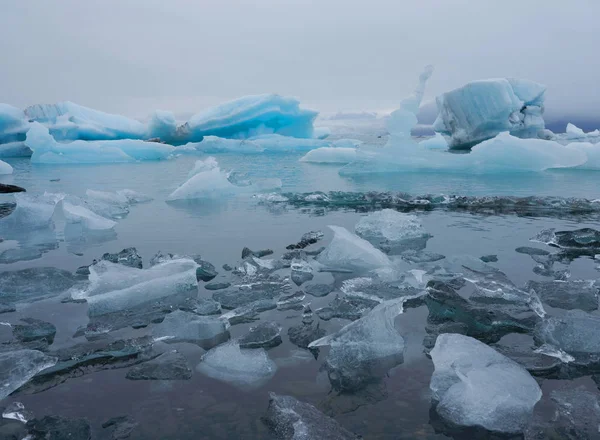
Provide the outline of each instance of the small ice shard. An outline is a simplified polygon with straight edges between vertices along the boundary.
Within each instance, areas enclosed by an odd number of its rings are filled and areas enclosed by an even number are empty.
[[[118,224],[114,221],[103,217],[82,206],[78,206],[61,200],[62,211],[68,224],[81,224],[85,230],[108,230],[114,228]]]
[[[227,138],[245,138],[255,135],[273,133],[301,138],[311,138],[313,134],[313,122],[317,115],[314,111],[301,109],[299,102],[295,99],[272,94],[246,96],[206,110],[193,116],[182,126],[178,130],[179,137],[192,142],[201,141],[204,136],[212,135]]]
[[[398,251],[409,249],[413,249],[420,250],[425,248],[427,240],[433,236],[426,232],[416,216],[409,214],[401,213],[391,209],[385,209],[383,210],[374,212],[360,219],[355,227],[355,231],[358,236],[372,243],[379,248],[391,249]]]
[[[520,137],[537,137],[537,133],[545,128],[542,115],[544,102],[545,86],[532,81],[513,79],[491,79],[471,82],[461,87],[445,93],[437,97],[438,117],[434,124],[434,129],[450,136],[450,148],[459,149],[469,148],[480,142],[494,137],[499,133],[507,131]]]
[[[26,117],[30,120],[36,121],[49,127],[52,134],[57,140],[89,140],[141,139],[145,137],[146,127],[141,122],[119,115],[107,113],[79,105],[68,101],[52,104],[33,105],[25,109]]]
[[[243,323],[253,322],[259,319],[259,314],[264,311],[275,309],[277,305],[275,301],[271,299],[265,299],[252,302],[252,303],[241,306],[221,315],[221,318],[231,325],[235,325]]]
[[[209,349],[228,340],[230,336],[224,320],[210,316],[200,316],[193,313],[177,310],[167,315],[162,323],[156,325],[153,329],[152,333],[155,339],[167,342],[187,342],[196,344],[205,349]]]
[[[289,396],[279,395],[271,392],[267,414],[265,419],[267,423],[277,436],[284,440],[324,439],[337,440],[358,440],[360,437],[343,428],[340,424],[333,419],[325,415],[312,405],[299,401],[293,397]]]
[[[171,146],[158,143],[132,139],[95,141],[76,140],[69,143],[59,143],[49,133],[47,128],[34,121],[27,133],[25,143],[33,152],[31,159],[32,163],[47,164],[84,164],[107,163],[124,163],[148,160],[165,160],[176,150]]]
[[[480,257],[481,261],[482,261],[485,263],[497,262],[498,260],[498,259],[497,255],[493,254],[489,254],[491,255],[485,255]]]
[[[534,290],[543,302],[552,307],[568,310],[577,309],[590,312],[599,309],[598,296],[600,289],[600,285],[597,281],[591,280],[572,280],[562,281],[557,280],[553,281],[529,281],[524,289],[528,291]]]
[[[568,139],[579,139],[587,137],[585,133],[582,129],[571,123],[568,123],[565,131],[567,140]]]
[[[229,181],[226,173],[217,166],[212,168],[207,168],[204,162],[200,168],[199,166],[197,172],[171,194],[167,199],[168,201],[185,200],[202,199],[219,198],[223,196],[235,194],[238,188]]]
[[[305,282],[310,281],[314,278],[312,266],[307,261],[299,259],[293,259],[291,265],[291,278],[294,283],[299,286]]]
[[[531,418],[534,406],[542,396],[542,392],[537,383],[523,367],[486,345],[472,338],[457,334],[446,333],[439,335],[431,354],[435,369],[430,384],[433,399],[436,403],[435,410],[442,418],[459,426],[474,427],[482,427],[489,431],[505,433],[518,433],[523,431]]]
[[[414,279],[412,274],[402,275],[402,282],[387,283],[376,278],[362,277],[345,280],[342,285],[341,290],[348,297],[360,298],[368,301],[367,304],[374,301],[378,303],[389,300],[412,296],[423,290],[425,286],[422,280]]]
[[[309,344],[309,349],[324,346],[331,346],[325,365],[333,388],[340,391],[346,391],[360,389],[366,384],[386,373],[390,368],[403,362],[404,340],[395,328],[394,323],[395,318],[403,312],[404,299],[388,301],[380,304],[360,319],[345,326],[337,332],[314,341]]]
[[[288,280],[272,279],[262,280],[246,284],[235,285],[225,290],[216,291],[212,296],[214,300],[220,302],[222,307],[226,309],[234,309],[261,300],[274,300],[287,292],[290,288]]]
[[[311,245],[316,243],[323,238],[324,234],[320,231],[311,231],[302,235],[300,242],[286,246],[286,250],[292,250],[303,249]]]
[[[377,249],[369,242],[351,233],[345,228],[338,226],[328,226],[334,233],[334,237],[324,251],[320,253],[317,259],[320,263],[329,268],[353,270],[354,271],[367,271],[390,265],[390,261],[387,256]]]
[[[113,254],[107,253],[103,254],[101,259],[115,264],[119,264],[130,267],[141,269],[143,265],[142,258],[138,253],[136,247],[133,247],[124,249],[118,253]]]
[[[157,273],[170,272],[170,268],[154,268],[144,270],[126,268],[132,270],[137,270],[141,272],[135,283],[125,278],[123,284],[115,290],[110,290],[109,284],[117,282],[122,279],[118,274],[100,288],[103,293],[99,293],[87,297],[88,307],[88,315],[92,317],[133,308],[134,307],[180,293],[189,292],[197,288],[196,265],[192,260],[179,260],[177,270],[170,274],[156,277]],[[122,269],[121,272],[131,272]]]
[[[444,137],[444,136],[439,133],[435,133],[434,137],[430,138],[424,140],[419,142],[419,147],[424,149],[433,150],[448,150],[448,143]]]
[[[600,248],[600,231],[590,228],[584,228],[570,231],[555,231],[555,229],[549,229],[543,230],[530,240],[535,242],[539,242],[563,249],[562,254],[566,256],[575,258],[580,255],[588,255],[592,258]]]
[[[29,231],[33,229],[43,229],[53,227],[53,218],[57,204],[63,198],[62,194],[45,193],[41,195],[34,195],[26,193],[18,193],[14,195],[17,205],[14,212],[0,221],[0,228],[18,232]]]
[[[268,356],[265,350],[261,348],[257,349],[241,349],[237,343],[230,342],[212,349],[205,354],[197,367],[198,371],[214,379],[229,383],[244,390],[250,390],[258,388],[268,382],[275,373],[277,369],[276,365]]]
[[[281,326],[275,322],[264,322],[250,328],[249,331],[242,337],[238,340],[240,348],[266,348],[266,349],[278,346],[282,343],[281,335]]]
[[[56,364],[57,358],[50,357],[39,351],[35,350],[17,350],[8,352],[0,353],[0,400],[5,398],[28,381],[39,372]]]
[[[130,369],[127,373],[126,378],[132,380],[189,380],[192,376],[192,371],[185,357],[176,350],[163,353],[156,358],[135,366]]]
[[[305,299],[305,295],[303,291],[295,291],[281,296],[277,303],[277,309],[282,311],[285,310],[303,310],[303,300]]]
[[[34,418],[32,411],[26,410],[24,405],[20,402],[12,402],[9,406],[4,409],[2,416],[5,419],[9,419],[16,420],[23,423],[27,423],[27,421]]]
[[[566,364],[575,361],[575,358],[571,356],[562,350],[547,344],[544,344],[534,350],[534,353],[541,354],[558,359],[562,362]]]
[[[347,164],[353,162],[356,158],[357,151],[356,148],[334,147],[322,147],[310,151],[301,158],[299,159],[301,162],[314,163],[343,164]]]
[[[34,301],[57,295],[66,291],[76,284],[77,279],[71,272],[51,267],[40,267],[11,271],[7,271],[0,273],[0,300],[8,303],[27,302]]]
[[[129,189],[117,190],[116,193],[119,196],[124,196],[127,200],[129,204],[136,204],[149,202],[153,200],[153,198],[145,194]]]

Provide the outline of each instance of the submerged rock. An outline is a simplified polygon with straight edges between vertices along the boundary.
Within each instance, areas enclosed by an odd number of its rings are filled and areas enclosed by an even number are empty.
[[[479,258],[486,263],[495,262],[499,261],[497,255],[485,255]]]
[[[10,193],[23,192],[27,191],[25,189],[16,185],[4,184],[0,183],[0,193],[3,194]]]
[[[324,234],[320,231],[313,231],[303,234],[303,235],[298,243],[286,246],[286,250],[292,250],[303,249],[311,245],[316,243],[323,238]]]
[[[158,357],[133,367],[127,373],[126,378],[132,380],[189,380],[192,376],[192,371],[185,357],[175,350],[161,354]]]
[[[212,349],[205,354],[197,368],[198,371],[212,378],[220,381],[227,382],[237,387],[244,389],[254,389],[259,387],[268,381],[275,374],[277,367],[275,363],[270,359],[264,349],[241,349],[239,345],[234,342],[231,342]]]
[[[282,342],[281,335],[281,326],[275,322],[263,322],[256,326],[250,328],[248,332],[238,340],[240,348],[271,348],[280,345]]]
[[[504,433],[518,433],[523,431],[531,418],[535,404],[540,400],[542,393],[537,383],[523,367],[484,344],[472,338],[456,334],[443,334],[438,337],[431,354],[435,369],[430,384],[436,412],[445,420],[458,426],[473,427],[481,427],[489,431]]]
[[[103,429],[111,428],[112,432],[111,439],[114,440],[122,440],[130,437],[134,430],[138,425],[133,419],[128,416],[120,416],[118,417],[114,417],[108,420],[101,425]]]
[[[323,320],[327,321],[333,318],[340,318],[352,320],[356,320],[362,317],[367,312],[376,306],[378,302],[373,300],[361,297],[352,297],[345,295],[344,296],[336,295],[333,301],[327,306],[316,310],[315,313]]]
[[[212,282],[205,284],[204,287],[207,290],[215,291],[218,290],[222,290],[230,287],[232,283],[226,282]]]
[[[360,438],[344,428],[337,422],[316,409],[313,405],[299,401],[293,397],[270,393],[269,405],[265,419],[266,422],[278,437],[285,440],[315,439],[348,440],[357,440]]]
[[[58,416],[46,416],[41,419],[35,419],[28,422],[26,426],[29,430],[29,437],[33,440],[91,440],[91,428],[87,419],[75,419],[65,418]]]

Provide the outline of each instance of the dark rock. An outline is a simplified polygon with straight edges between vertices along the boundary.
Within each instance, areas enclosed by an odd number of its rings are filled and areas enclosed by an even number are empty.
[[[312,231],[303,235],[301,239],[298,243],[286,246],[286,249],[289,250],[303,249],[311,245],[316,243],[323,238],[324,234],[320,231]]]
[[[29,434],[32,440],[91,440],[91,430],[89,422],[85,419],[72,419],[55,416],[46,416],[41,419],[35,419],[28,422],[26,426],[29,430]]]
[[[204,285],[204,288],[211,291],[222,290],[230,287],[232,283],[226,282],[221,282],[223,283],[216,282],[212,282],[214,283],[209,283]]]
[[[479,258],[486,263],[495,262],[499,261],[497,255],[486,255]]]
[[[192,371],[185,357],[175,350],[164,353],[156,358],[133,367],[127,373],[126,378],[132,380],[189,380],[192,376]]]
[[[314,341],[321,338],[326,334],[325,330],[320,328],[320,324],[314,322],[314,317],[309,305],[305,306],[301,323],[288,329],[288,336],[291,343],[301,348],[307,349],[309,344]],[[318,349],[314,350],[318,353]]]
[[[198,281],[202,281],[206,282],[210,281],[215,278],[218,274],[214,266],[210,263],[206,261],[202,260],[195,260],[199,266],[196,271],[196,276]]]
[[[53,343],[56,332],[56,328],[53,324],[43,321],[31,318],[25,318],[20,320],[26,324],[17,324],[13,326],[13,336],[19,341],[25,343],[36,341],[44,341],[47,345],[51,345]]]
[[[0,183],[0,193],[4,194],[6,193],[10,193],[25,192],[27,191],[23,188],[15,185],[5,184]]]
[[[282,342],[281,335],[281,326],[274,322],[263,322],[256,326],[250,328],[248,332],[243,337],[239,339],[239,344],[241,348],[271,348],[280,345]]]

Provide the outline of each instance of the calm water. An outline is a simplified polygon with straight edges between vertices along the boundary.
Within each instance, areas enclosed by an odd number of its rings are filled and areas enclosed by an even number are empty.
[[[284,343],[267,353],[280,366],[275,376],[261,388],[247,392],[195,372],[190,381],[126,381],[124,369],[97,372],[69,380],[42,393],[7,398],[2,405],[18,400],[40,417],[47,414],[88,418],[96,438],[111,438],[100,424],[112,416],[131,415],[140,425],[131,438],[142,439],[203,439],[272,438],[262,419],[268,404],[268,391],[291,395],[313,404],[352,431],[370,439],[448,438],[431,427],[429,382],[434,365],[423,353],[427,308],[422,306],[397,317],[396,323],[407,344],[404,363],[396,367],[375,386],[358,395],[337,395],[320,369],[328,351],[322,350],[317,360],[303,354],[287,340],[287,328],[300,322],[302,312],[273,310],[262,314],[260,320],[275,320],[281,324]],[[198,254],[218,267],[239,262],[242,248],[275,250],[275,258],[281,255],[288,244],[297,242],[303,233],[313,230],[325,231],[324,245],[332,238],[326,225],[340,225],[352,230],[362,214],[338,211],[315,217],[289,208],[270,209],[250,197],[236,197],[218,201],[187,204],[166,204],[165,199],[185,179],[196,158],[182,156],[172,161],[123,165],[75,166],[32,166],[28,160],[8,160],[15,169],[14,175],[0,180],[25,187],[30,193],[59,192],[83,196],[87,188],[106,191],[128,188],[153,196],[154,201],[134,206],[127,218],[117,221],[116,235],[94,242],[71,241],[58,234],[57,247],[37,259],[0,266],[0,271],[33,267],[54,266],[72,271],[107,252],[116,252],[133,245],[147,263],[158,250],[180,254]],[[299,155],[216,156],[222,168],[246,173],[251,177],[277,177],[283,180],[283,191],[343,190],[347,191],[394,190],[415,194],[436,193],[471,195],[543,195],[600,198],[600,176],[593,172],[570,171],[482,176],[410,173],[355,180],[338,176],[339,167],[298,163]],[[519,286],[530,280],[542,280],[531,271],[536,264],[529,256],[514,252],[516,247],[532,245],[528,240],[544,228],[567,230],[588,227],[600,229],[600,222],[505,216],[480,216],[442,212],[416,214],[432,237],[427,244],[427,250],[448,256],[466,254],[476,256],[497,254],[497,267]],[[21,317],[33,317],[52,322],[59,329],[52,349],[73,345],[75,330],[87,323],[86,304],[61,304],[57,299],[19,306],[17,312],[2,315],[1,320],[15,324]],[[569,265],[572,279],[598,279],[592,259],[578,259]],[[573,382],[545,380],[542,385],[545,396],[536,410],[549,419],[543,408],[549,389],[580,384],[594,390],[592,379],[585,377]],[[176,344],[195,368],[204,350],[190,344]],[[320,324],[329,334],[349,322],[335,319]],[[313,310],[329,303],[336,292],[324,298],[307,297]],[[340,283],[349,276],[319,274],[319,281]],[[243,335],[250,325],[232,326],[232,338]],[[123,331],[123,336],[139,336],[147,330]],[[16,245],[7,235],[0,251]],[[2,329],[2,341],[10,340],[10,332]],[[208,297],[213,293],[200,288],[200,295]]]

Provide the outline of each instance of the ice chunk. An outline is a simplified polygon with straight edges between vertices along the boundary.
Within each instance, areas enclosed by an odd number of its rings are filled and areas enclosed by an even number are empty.
[[[115,193],[120,197],[123,196],[127,199],[129,204],[133,204],[144,203],[149,202],[153,200],[153,198],[145,194],[129,189],[122,189],[124,190],[119,190]]]
[[[587,136],[586,135],[582,129],[578,127],[571,123],[568,123],[566,129],[566,135],[567,139],[577,139],[584,138]]]
[[[309,348],[325,346],[331,346],[325,365],[329,375],[329,379],[334,389],[342,391],[359,389],[374,378],[377,378],[386,373],[390,368],[403,362],[404,340],[395,328],[394,323],[395,318],[403,312],[404,298],[385,302],[380,304],[362,318],[347,325],[335,333],[309,343]]]
[[[169,111],[156,110],[152,115],[147,130],[147,137],[151,139],[159,139],[162,141],[170,141],[176,139],[177,133],[177,122],[173,113]]]
[[[339,318],[352,320],[356,320],[362,317],[366,313],[375,307],[379,301],[378,301],[360,296],[351,296],[347,295],[343,296],[336,295],[329,305],[316,310],[315,313],[322,319],[326,321],[330,320],[333,318]]]
[[[419,142],[419,147],[424,149],[435,150],[448,150],[448,143],[444,137],[444,136],[437,132],[433,137]]]
[[[424,250],[427,240],[432,236],[426,232],[416,216],[408,214],[401,213],[391,209],[386,209],[374,212],[366,216],[361,218],[354,228],[357,235],[380,248],[400,250],[411,249]]]
[[[566,148],[571,150],[575,152],[575,154],[579,154],[583,152],[587,158],[586,162],[576,167],[577,169],[594,170],[600,170],[600,143],[593,144],[588,142],[577,142],[575,143],[568,144]]]
[[[98,215],[83,206],[78,206],[61,200],[62,208],[62,212],[63,212],[67,223],[78,223],[82,225],[84,229],[93,230],[108,230],[113,228],[116,226],[116,222]]]
[[[282,342],[280,334],[281,334],[281,326],[275,322],[264,322],[250,328],[248,332],[243,337],[239,339],[240,348],[271,348],[280,345]]]
[[[459,88],[445,93],[437,97],[437,103],[439,115],[434,125],[435,130],[450,135],[450,148],[459,149],[469,148],[482,141],[493,137],[502,132],[508,131],[520,137],[537,137],[537,132],[544,129],[543,110],[545,87],[532,81],[509,79],[492,79],[471,82]]]
[[[234,194],[237,192],[238,188],[229,181],[226,173],[217,166],[207,169],[208,165],[204,162],[197,164],[192,172],[197,169],[196,174],[192,175],[189,179],[178,188],[168,197],[167,201],[185,200],[204,199],[219,198],[223,196]]]
[[[27,121],[24,113],[19,109],[6,104],[0,103],[0,144],[5,144],[5,143],[22,141],[24,138],[24,134],[27,129]]]
[[[197,174],[208,171],[220,168],[217,161],[214,157],[209,157],[202,160],[197,160],[194,165],[194,167],[188,174],[188,178],[190,178]]]
[[[572,280],[562,281],[557,280],[553,281],[529,281],[525,288],[528,291],[533,290],[538,294],[542,301],[553,307],[569,310],[574,309],[578,309],[586,311],[593,311],[598,309],[598,296],[600,289],[600,284],[592,280]]]
[[[146,131],[145,125],[138,121],[120,115],[110,114],[82,106],[68,101],[52,104],[45,104],[28,107],[25,111],[27,118],[42,123],[50,128],[50,132],[55,139],[62,140],[104,140],[127,139],[141,139],[145,137]]]
[[[342,440],[357,440],[361,438],[348,431],[333,419],[327,416],[308,403],[301,402],[290,396],[278,395],[274,393],[270,393],[269,406],[267,410],[266,421],[273,431],[277,434],[279,438],[286,440],[315,440],[319,439]]]
[[[111,141],[88,141],[78,140],[68,143],[59,143],[50,135],[47,128],[38,123],[32,123],[24,143],[34,152],[31,159],[32,163],[49,164],[79,164],[102,163],[118,163],[151,160],[163,160],[168,158],[175,150],[173,146],[133,139],[127,139]]]
[[[194,142],[201,141],[204,136],[212,135],[227,138],[245,138],[255,135],[273,133],[301,138],[311,138],[313,134],[313,122],[317,115],[314,111],[301,109],[299,102],[295,99],[272,94],[246,96],[206,110],[191,117],[189,121],[180,128],[180,134],[189,141]]]
[[[162,322],[153,328],[153,335],[156,339],[168,342],[188,342],[196,344],[205,349],[209,349],[228,340],[230,336],[226,326],[225,321],[216,317],[204,316],[199,316],[193,313],[178,310],[168,314]]]
[[[249,390],[258,388],[270,380],[277,370],[277,366],[268,356],[264,349],[241,349],[239,345],[235,342],[231,342],[212,349],[203,356],[201,361],[197,367],[198,371],[214,379],[229,383],[244,390]]]
[[[338,226],[328,226],[334,233],[333,239],[323,252],[320,253],[317,259],[320,263],[330,268],[345,269],[356,271],[367,271],[390,265],[390,261],[387,256],[377,249],[369,242],[351,233],[345,228]]]
[[[10,216],[3,218],[0,222],[0,227],[20,232],[35,229],[42,229],[51,227],[54,224],[52,219],[58,202],[64,197],[62,194],[56,194],[46,193],[42,195],[34,195],[26,193],[18,193],[14,195],[17,205],[16,209]]]
[[[56,364],[57,358],[50,357],[39,351],[35,350],[17,350],[15,351],[0,353],[0,400],[5,398],[28,381],[39,372]]]
[[[88,189],[87,188],[86,193],[87,198],[97,200],[104,203],[110,204],[127,205],[129,202],[129,200],[125,194],[122,194],[105,191],[100,191]]]
[[[192,376],[192,371],[185,357],[176,350],[163,353],[156,358],[135,366],[127,372],[126,378],[132,380],[189,380]]]
[[[11,165],[1,160],[0,161],[0,175],[5,174],[11,174],[13,173],[13,169]]]
[[[318,163],[345,164],[353,162],[356,158],[357,151],[356,148],[334,147],[322,147],[310,151],[300,159],[301,162]]]
[[[146,270],[135,269],[119,265],[113,265],[112,269],[106,277],[100,279],[98,283],[92,282],[91,290],[84,293],[89,306],[88,312],[89,316],[97,316],[122,310],[128,309],[173,295],[197,289],[196,269],[198,264],[191,260],[174,260],[153,267]],[[128,276],[135,270],[137,275],[133,280]],[[91,272],[98,265],[90,267]],[[107,262],[100,262],[106,265],[112,264]],[[114,286],[117,290],[112,290]]]
[[[33,419],[33,413],[30,411],[25,409],[25,406],[20,402],[12,402],[9,406],[4,409],[2,416],[5,419],[9,419],[16,420],[23,423],[27,423],[27,421]]]
[[[506,433],[519,433],[526,427],[532,415],[535,404],[540,400],[542,393],[537,383],[523,367],[484,344],[472,338],[457,334],[446,333],[439,335],[431,354],[435,369],[430,384],[433,399],[437,402],[436,411],[443,418],[459,426],[482,427],[491,431]]]

